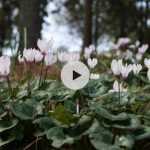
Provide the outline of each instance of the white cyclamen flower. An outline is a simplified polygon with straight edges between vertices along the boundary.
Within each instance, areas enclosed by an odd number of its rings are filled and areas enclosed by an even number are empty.
[[[19,54],[18,59],[19,63],[23,63],[24,62],[24,58],[20,55]]]
[[[147,72],[147,76],[150,81],[150,67]]]
[[[114,75],[122,75],[123,78],[127,78],[129,74],[132,70],[132,65],[126,65],[128,64],[123,65],[122,60],[118,60],[117,62],[117,60],[113,60],[111,64],[111,69]]]
[[[68,53],[68,61],[67,59],[68,62],[73,61],[79,61],[80,59],[80,53],[78,52],[72,52]]]
[[[140,64],[133,64],[132,66],[132,70],[135,75],[139,74],[139,73],[142,69],[142,65]]]
[[[87,62],[89,67],[92,68],[96,67],[96,66],[98,62],[99,61],[95,58],[91,59],[93,58],[88,58],[88,61]]]
[[[145,58],[144,61],[145,66],[149,69],[150,69],[150,59]]]
[[[123,88],[122,83],[118,84],[120,83],[116,80],[113,85],[113,89],[108,92],[127,92],[127,89]]]
[[[100,75],[95,73],[91,73],[90,78],[91,79],[96,80],[100,78]]]
[[[94,45],[90,45],[90,46],[85,48],[84,52],[84,56],[86,59],[90,58],[90,55],[93,54],[91,53],[95,51],[95,46]]]
[[[68,57],[68,56],[67,52],[58,52],[57,56],[58,54],[58,60],[61,62],[66,62]]]
[[[147,51],[149,46],[147,45],[149,44],[146,44],[142,45],[140,48],[139,46],[138,53],[143,54]]]
[[[130,61],[133,57],[133,52],[132,52],[129,50],[128,50],[123,54],[125,59],[127,60],[130,59]]]
[[[4,77],[9,75],[10,71],[10,67],[11,63],[10,57],[6,56],[1,56],[0,59],[0,76]]]
[[[64,62],[76,61],[80,60],[80,54],[77,52],[60,52],[59,54],[58,52],[58,57],[59,61]]]
[[[139,53],[137,53],[136,56],[136,60],[141,61],[143,57],[143,54]]]
[[[43,54],[44,54],[48,53],[51,48],[52,44],[51,41],[49,41],[38,39],[37,44],[38,47]]]
[[[43,57],[42,53],[39,51],[35,49],[24,49],[23,54],[23,58],[28,62],[38,62],[42,61]]]
[[[126,65],[122,65],[121,70],[122,71],[120,71],[123,78],[127,78],[129,74],[132,70],[132,65],[130,65],[124,64]]]
[[[140,46],[140,41],[137,40],[135,43],[135,46],[138,47]]]
[[[122,60],[114,60],[116,59],[112,60],[111,67],[111,69],[114,75],[120,75],[121,74],[121,70],[123,63],[122,65]]]
[[[54,54],[49,53],[47,54],[46,54],[44,59],[45,63],[46,66],[50,66],[57,62],[57,56]]]

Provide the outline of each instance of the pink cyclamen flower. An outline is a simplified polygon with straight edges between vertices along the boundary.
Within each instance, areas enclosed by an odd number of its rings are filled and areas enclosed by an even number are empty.
[[[42,53],[42,54],[46,55],[44,54],[48,53],[51,48],[52,44],[52,41],[49,41],[38,39],[37,44],[38,47]]]
[[[117,44],[118,49],[119,48],[123,46],[128,45],[131,41],[131,39],[127,37],[122,37],[118,39]]]
[[[38,62],[42,61],[43,57],[42,53],[39,51],[35,49],[24,49],[23,54],[23,58],[28,62]]]
[[[125,64],[124,66],[123,64],[120,71],[123,78],[127,78],[129,74],[132,70],[132,65],[131,64],[129,65]]]
[[[4,77],[9,75],[10,71],[11,62],[10,57],[6,56],[1,56],[0,59],[0,76]]]
[[[55,54],[49,53],[47,54],[46,54],[44,58],[45,64],[46,66],[50,66],[57,62],[57,56]]]
[[[148,44],[146,44],[142,45],[140,48],[139,46],[138,53],[143,54],[147,51],[149,47]]]

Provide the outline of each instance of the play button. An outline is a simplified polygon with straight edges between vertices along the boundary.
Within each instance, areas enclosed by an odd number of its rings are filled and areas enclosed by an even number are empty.
[[[66,87],[70,89],[75,90],[81,89],[88,83],[90,74],[88,69],[86,65],[79,61],[73,61],[75,62],[70,62],[64,66],[61,72],[61,79],[63,83]]]
[[[73,70],[73,80],[74,80],[80,77],[82,75],[77,72]]]

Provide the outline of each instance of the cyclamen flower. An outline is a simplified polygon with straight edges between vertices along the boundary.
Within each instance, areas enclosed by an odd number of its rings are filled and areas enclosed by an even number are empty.
[[[45,55],[44,59],[45,63],[46,66],[50,66],[55,63],[57,62],[57,56],[55,54],[47,53],[49,54]]]
[[[120,71],[123,78],[127,78],[129,74],[132,70],[132,65],[129,65],[125,64],[124,66],[123,64]]]
[[[80,53],[76,52],[71,52],[73,53],[68,53],[68,61],[78,61],[80,58]]]
[[[122,83],[119,84],[117,80],[116,80],[113,85],[113,89],[108,91],[111,92],[127,92],[127,89],[125,88],[123,88]]]
[[[37,45],[40,50],[44,55],[50,51],[48,50],[50,50],[52,45],[51,41],[49,41],[38,39],[37,44]]]
[[[118,49],[119,48],[123,46],[128,45],[131,41],[132,40],[127,37],[121,37],[123,38],[119,38],[117,44]]]
[[[123,65],[122,60],[113,60],[111,64],[111,69],[114,75],[122,75],[123,78],[127,78],[129,74],[132,70],[132,65],[126,65],[128,64]]]
[[[140,64],[133,64],[132,66],[132,70],[135,75],[139,74],[139,73],[142,69],[142,65]]]
[[[92,68],[93,68],[97,65],[98,61],[96,58],[90,59],[92,58],[88,58],[88,61],[87,62],[89,67]]]
[[[120,75],[121,73],[122,64],[122,60],[116,60],[114,59],[111,64],[111,69],[114,75]]]
[[[140,46],[140,41],[137,40],[135,43],[135,46],[138,47]]]
[[[42,53],[39,51],[35,49],[24,49],[23,54],[23,59],[24,57],[25,61],[30,62],[38,62],[42,61],[43,57]]]
[[[125,59],[127,60],[130,59],[130,61],[133,57],[133,52],[132,52],[129,50],[128,50],[123,54]]]
[[[90,45],[90,46],[85,48],[84,52],[84,56],[86,59],[90,58],[90,55],[93,54],[91,53],[95,51],[95,46],[94,45]]]
[[[147,76],[150,81],[150,59],[145,58],[144,61],[145,66],[148,68],[147,75]]]
[[[58,60],[61,62],[66,62],[68,55],[67,57],[67,52],[59,52],[58,55]]]
[[[91,79],[96,80],[100,78],[100,75],[95,73],[91,73],[90,78]]]
[[[150,67],[147,72],[147,76],[150,81]]]
[[[64,62],[77,61],[80,59],[80,54],[77,52],[68,52],[70,53],[66,52],[60,52],[59,54],[58,52],[58,57],[59,61]]]
[[[146,44],[142,45],[140,48],[139,46],[138,53],[143,54],[147,51],[149,46],[147,45],[149,44]]]
[[[6,56],[1,56],[0,59],[0,76],[4,77],[9,75],[10,71],[11,62],[10,57]]]
[[[149,69],[150,69],[150,59],[145,58],[144,61],[145,66]]]
[[[19,63],[23,63],[24,62],[24,58],[20,55],[19,54],[18,59]]]
[[[139,53],[136,54],[136,59],[139,61],[141,61],[143,57],[143,54]]]

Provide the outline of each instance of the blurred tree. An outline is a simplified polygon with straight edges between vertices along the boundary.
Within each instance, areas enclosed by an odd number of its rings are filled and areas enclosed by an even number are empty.
[[[47,0],[18,0],[19,5],[20,7],[19,20],[19,24],[20,40],[20,44],[19,48],[20,50],[24,48],[24,46],[28,48],[32,47],[36,47],[37,43],[37,39],[40,38],[41,34],[40,34],[42,27],[43,18],[46,13],[45,8],[47,4]],[[27,35],[26,39],[25,39],[24,38],[24,29],[26,29],[26,35]],[[24,45],[24,39],[26,41],[26,45]]]
[[[14,17],[16,17],[14,11],[17,7],[17,3],[16,0],[1,0],[0,3],[0,55],[2,55],[2,48],[5,46],[5,41],[6,43],[6,44],[10,44],[9,40],[10,41],[11,41],[13,29],[13,26],[16,18]],[[7,40],[8,42],[6,42]]]
[[[85,11],[84,15],[85,13],[84,17],[85,15],[84,20],[84,30],[83,45],[83,50],[86,46],[87,47],[92,44],[92,36],[93,22],[93,0],[85,0],[85,6],[84,13]]]
[[[149,18],[150,20],[150,1],[148,0],[124,0],[126,1],[120,0],[94,0],[92,5],[93,17],[92,15],[93,20],[92,25],[93,23],[92,30],[92,35],[91,33],[93,43],[94,43],[96,47],[98,44],[98,40],[106,34],[115,39],[119,37],[129,36],[136,40],[138,39],[143,43],[149,42],[150,36],[150,27],[148,27],[147,22]],[[71,26],[74,25],[74,26],[82,37],[84,36],[86,27],[84,23],[84,15],[86,15],[86,9],[83,9],[85,8],[88,1],[86,0],[76,0],[72,1],[66,0],[65,5],[64,5],[68,11],[67,16],[68,21]],[[137,6],[137,2],[138,2],[141,1],[142,8],[138,9]],[[90,14],[90,7],[88,13]],[[88,32],[85,33],[88,34]]]
[[[4,45],[6,41],[9,41],[9,47],[11,46],[12,38],[13,38],[12,35],[14,30],[14,26],[16,26],[19,30],[19,36],[20,34],[19,42],[20,40],[19,48],[21,51],[24,47],[24,28],[28,29],[27,30],[27,42],[26,40],[27,45],[25,46],[30,47],[36,47],[36,42],[39,37],[40,39],[40,34],[42,26],[43,18],[46,14],[45,8],[47,4],[47,0],[1,0],[0,3],[0,47],[1,51],[2,49],[5,45]],[[17,12],[16,9],[17,9],[19,13],[15,13]]]
[[[28,29],[27,30],[27,47],[36,47],[36,40],[40,37],[40,33],[42,26],[43,18],[46,14],[45,8],[48,2],[55,3],[57,8],[51,12],[54,14],[58,14],[62,20],[58,23],[62,22],[63,24],[62,18],[69,23],[73,30],[76,29],[77,33],[82,37],[83,41],[83,47],[87,46],[93,42],[97,47],[99,39],[100,39],[105,35],[115,39],[121,36],[128,36],[134,39],[139,39],[142,43],[150,42],[150,25],[148,25],[148,19],[150,23],[150,1],[148,0],[95,0],[62,0],[64,1],[56,0],[1,0],[0,3],[0,49],[5,46],[6,43],[11,43],[14,25],[18,27],[20,36],[20,43],[19,50],[23,49],[24,45],[23,40],[24,42],[24,28]],[[16,7],[19,11],[18,15],[14,17],[16,11]]]

